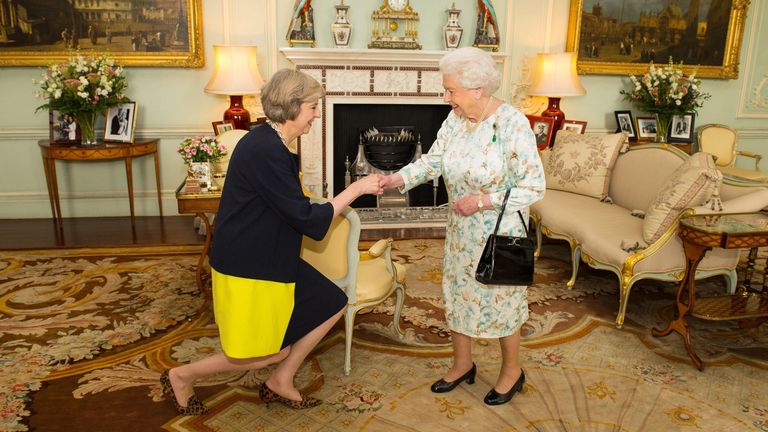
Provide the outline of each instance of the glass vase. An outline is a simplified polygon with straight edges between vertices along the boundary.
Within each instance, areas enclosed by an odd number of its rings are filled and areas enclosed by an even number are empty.
[[[75,118],[77,126],[80,130],[81,138],[81,145],[96,145],[97,143],[95,137],[94,127],[97,114],[96,112],[79,112],[73,114]]]
[[[671,119],[671,114],[655,113],[656,123],[656,134],[654,142],[659,143],[667,143],[668,132]]]

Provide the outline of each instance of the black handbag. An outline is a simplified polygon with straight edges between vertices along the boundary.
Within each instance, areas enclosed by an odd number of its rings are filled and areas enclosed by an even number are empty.
[[[504,285],[527,286],[532,284],[534,271],[534,256],[535,244],[520,211],[517,212],[526,231],[526,237],[517,237],[498,235],[498,231],[510,193],[508,189],[493,233],[488,238],[478,264],[475,277],[477,281],[487,285]]]

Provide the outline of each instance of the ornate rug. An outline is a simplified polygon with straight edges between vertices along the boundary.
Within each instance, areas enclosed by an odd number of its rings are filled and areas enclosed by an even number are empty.
[[[395,258],[407,266],[407,296],[401,323],[406,336],[397,339],[392,326],[393,303],[386,303],[356,317],[351,375],[343,375],[343,332],[339,326],[322,342],[296,377],[300,388],[327,402],[307,411],[292,411],[280,405],[263,406],[256,388],[271,370],[215,375],[197,383],[197,393],[213,410],[203,417],[179,417],[160,392],[158,377],[162,369],[204,357],[220,348],[207,297],[195,291],[194,272],[199,247],[148,247],[0,252],[0,430],[223,431],[311,430],[410,431],[456,430],[471,431],[573,431],[768,430],[768,396],[763,388],[768,377],[768,324],[746,331],[733,322],[712,322],[690,319],[694,347],[706,364],[703,373],[693,367],[678,334],[654,339],[649,328],[663,326],[673,315],[674,285],[642,281],[633,290],[625,326],[618,330],[613,323],[618,305],[616,276],[583,266],[573,291],[564,288],[570,268],[565,244],[546,244],[537,265],[535,284],[529,289],[530,317],[524,328],[522,357],[527,377],[526,391],[501,407],[487,407],[481,400],[495,381],[501,357],[497,342],[477,339],[472,346],[479,371],[477,382],[438,396],[428,389],[450,363],[448,331],[444,324],[440,289],[442,240],[395,241]],[[699,284],[701,293],[723,294],[724,282],[717,277]]]

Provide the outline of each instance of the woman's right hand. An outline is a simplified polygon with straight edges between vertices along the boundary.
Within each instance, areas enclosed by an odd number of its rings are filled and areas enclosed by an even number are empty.
[[[382,180],[382,175],[374,173],[354,182],[350,187],[355,187],[358,192],[358,196],[368,194],[380,195],[383,193]]]

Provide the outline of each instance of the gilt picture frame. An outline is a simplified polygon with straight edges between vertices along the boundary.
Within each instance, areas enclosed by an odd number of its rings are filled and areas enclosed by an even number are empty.
[[[652,141],[655,139],[657,131],[657,121],[655,117],[638,116],[636,119],[636,126],[638,141],[643,141],[645,142]]]
[[[34,8],[29,6],[30,0],[20,0],[0,4],[0,15],[8,17],[8,22],[3,24],[7,41],[0,45],[0,67],[41,66],[64,62],[78,50],[81,55],[95,55],[106,54],[122,66],[168,67],[204,67],[202,16],[202,0],[146,0],[142,2],[75,2],[55,0],[38,0]]]
[[[688,74],[696,70],[698,77],[708,78],[737,79],[740,52],[749,3],[741,0],[726,0],[726,6],[716,0],[703,0],[696,2],[681,0],[679,8],[672,8],[666,0],[650,0],[643,2],[627,2],[620,0],[571,0],[566,45],[566,51],[577,52],[577,69],[580,74],[599,74],[618,75],[641,74],[647,71],[649,63],[666,64],[672,56],[674,63],[683,62],[683,71]],[[668,23],[664,26],[658,26],[660,22]]]

